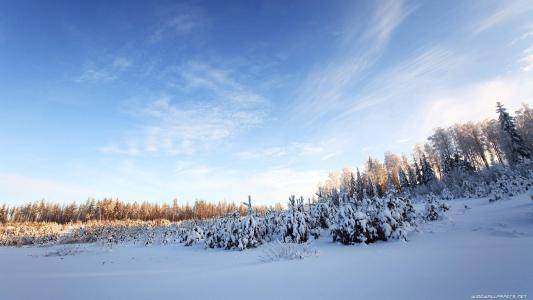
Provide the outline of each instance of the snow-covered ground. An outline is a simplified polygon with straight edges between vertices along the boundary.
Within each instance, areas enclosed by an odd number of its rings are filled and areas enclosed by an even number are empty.
[[[527,295],[533,299],[533,204],[530,193],[507,200],[490,203],[485,199],[465,199],[450,201],[452,207],[447,220],[432,222],[422,225],[420,232],[410,234],[410,242],[394,241],[367,245],[345,246],[333,243],[327,233],[309,247],[319,253],[300,260],[261,261],[265,247],[242,251],[206,250],[200,245],[189,247],[174,245],[148,247],[123,245],[111,249],[96,245],[63,245],[50,247],[0,248],[0,299],[245,299],[470,299],[475,295]]]

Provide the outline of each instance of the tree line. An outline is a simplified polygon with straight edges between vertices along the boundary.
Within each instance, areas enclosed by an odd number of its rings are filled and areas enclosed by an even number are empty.
[[[248,208],[242,204],[238,205],[233,202],[224,202],[212,203],[201,200],[196,200],[192,206],[188,203],[179,204],[176,198],[171,204],[165,203],[161,204],[145,202],[140,203],[136,202],[130,203],[115,199],[106,198],[101,200],[89,199],[81,203],[60,204],[41,201],[18,206],[8,206],[4,204],[0,208],[0,223],[15,222],[53,222],[63,224],[74,222],[126,220],[141,220],[145,221],[164,220],[175,222],[196,219],[205,219],[225,216],[236,211],[245,214]],[[259,213],[264,213],[268,210],[282,210],[281,203],[273,206],[255,206],[254,209]]]
[[[484,172],[495,172],[503,168],[514,168],[529,162],[532,157],[533,141],[533,111],[527,104],[523,104],[514,116],[510,115],[502,104],[498,102],[496,106],[497,119],[488,119],[478,122],[470,122],[458,124],[445,128],[436,128],[424,144],[419,144],[415,146],[410,158],[390,152],[385,153],[383,163],[378,159],[371,157],[366,161],[362,170],[353,170],[347,167],[338,172],[331,172],[328,179],[318,187],[318,195],[337,194],[339,199],[345,193],[350,199],[353,195],[360,200],[365,196],[372,198],[376,196],[383,197],[391,184],[396,191],[414,196],[431,192],[439,194],[446,188],[452,189],[450,192],[462,192],[458,189],[453,190],[452,187],[464,187],[468,182],[460,182],[467,176],[478,176]]]

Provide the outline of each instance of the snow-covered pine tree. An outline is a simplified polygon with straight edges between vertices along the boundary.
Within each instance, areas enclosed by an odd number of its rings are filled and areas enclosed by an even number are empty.
[[[413,169],[411,166],[408,166],[407,172],[409,184],[409,187],[412,188],[416,187],[417,183],[417,174]],[[416,162],[415,163],[416,165]]]
[[[386,195],[393,195],[397,193],[397,189],[396,186],[393,181],[391,173],[389,173],[388,172],[387,177]]]
[[[237,210],[231,214],[219,219],[215,220],[214,224],[210,226],[208,230],[206,230],[205,235],[205,239],[204,243],[205,247],[214,248],[220,248],[229,249],[238,248],[240,239],[242,234],[241,229],[241,224],[240,215]]]
[[[237,246],[239,250],[243,250],[247,248],[254,248],[262,244],[263,238],[261,234],[261,229],[258,223],[258,219],[255,215],[251,202],[251,196],[248,196],[248,203],[244,202],[243,204],[248,208],[248,214],[241,220],[240,225],[240,233]]]
[[[304,210],[305,218],[309,229],[310,235],[317,239],[320,235],[321,224],[320,224],[316,208],[317,204],[312,205],[310,199],[308,202],[308,210]]]
[[[226,221],[226,218],[223,218],[216,220],[214,224],[205,232],[205,237],[204,244],[206,248],[213,248],[220,247],[222,236],[220,229],[224,226],[221,225],[222,222]]]
[[[332,224],[332,221],[334,217],[335,211],[335,207],[332,201],[329,197],[325,197],[319,194],[318,200],[315,206],[311,209],[311,214],[315,221],[314,221],[320,228],[325,229],[329,228]]]
[[[406,194],[409,188],[409,182],[405,173],[401,167],[399,170],[399,177],[400,191],[404,194]]]
[[[333,225],[331,227],[331,235],[334,242],[339,242],[346,245],[357,243],[371,243],[376,231],[373,227],[372,217],[367,214],[368,207],[372,201],[365,196],[362,201],[358,201],[357,204],[349,201],[343,201],[338,208],[335,217]]]
[[[409,218],[412,223],[414,211],[412,206],[405,202],[400,198],[389,192],[383,199],[379,199],[378,201],[382,202],[374,220],[375,224],[374,226],[377,230],[376,237],[377,240],[402,239],[407,241],[407,235],[411,228],[411,223],[405,219]]]
[[[425,155],[423,155],[421,161],[422,181],[422,183],[427,185],[428,184],[432,182],[436,179],[434,171]]]
[[[241,233],[239,237],[238,246],[238,250],[243,250],[247,248],[254,248],[262,244],[263,239],[260,233],[260,227],[258,223],[258,219],[253,215],[248,215],[244,217],[241,221]]]
[[[273,224],[273,220],[272,216],[276,213],[270,209],[268,209],[265,213],[264,217],[262,219],[261,226],[261,230],[264,241],[265,242],[272,241],[272,239],[275,233],[275,224]]]
[[[378,196],[377,195],[376,189],[374,183],[373,183],[371,178],[367,176],[367,178],[366,183],[367,181],[366,188],[366,196],[371,199]]]
[[[524,160],[531,158],[531,150],[527,147],[522,138],[517,132],[514,120],[506,110],[500,102],[497,102],[497,111],[499,115],[499,120],[502,130],[506,133],[508,137],[508,141],[510,145],[510,151],[508,160],[510,164],[515,164]]]
[[[330,193],[330,198],[332,202],[335,206],[338,206],[339,204],[340,199],[340,195],[336,187],[333,187],[333,188]]]
[[[441,199],[446,200],[450,200],[454,199],[454,197],[450,190],[446,187],[445,186],[441,193]]]
[[[350,182],[350,188],[349,193],[348,195],[350,199],[356,198],[357,189],[357,185],[355,176],[353,172],[351,173]]]
[[[356,176],[357,176],[356,181],[356,198],[358,201],[362,201],[365,196],[365,188],[363,179],[359,171],[359,169],[357,169]]]
[[[302,210],[303,208],[303,197],[297,200],[294,195],[289,198],[289,204],[283,238],[285,242],[303,243],[307,241],[309,237],[310,232],[308,227],[306,223],[305,216]]]
[[[416,181],[415,181],[417,185],[419,185],[423,184],[423,172],[420,166],[415,159],[414,161],[415,175]]]
[[[184,245],[186,246],[190,246],[198,242],[204,238],[204,233],[203,229],[199,226],[195,224],[187,234],[186,236]]]
[[[333,240],[344,244],[365,243],[371,243],[379,240],[398,239],[406,239],[406,235],[414,226],[416,222],[416,214],[414,209],[410,202],[398,197],[392,188],[383,198],[376,197],[372,199],[365,197],[363,201],[354,203],[349,201],[343,201],[340,206],[336,214],[335,222],[331,227],[331,233]]]
[[[449,210],[450,206],[446,203],[439,201],[436,196],[432,193],[426,195],[426,203],[424,215],[424,219],[428,221],[432,221],[437,220],[443,217],[445,212]]]

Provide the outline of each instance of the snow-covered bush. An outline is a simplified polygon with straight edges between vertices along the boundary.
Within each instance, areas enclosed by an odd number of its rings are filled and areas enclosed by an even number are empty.
[[[196,243],[197,243],[204,238],[204,233],[203,229],[199,226],[194,225],[191,230],[187,232],[186,236],[184,238],[184,245],[186,246],[190,246]]]
[[[238,247],[239,243],[240,227],[240,217],[239,212],[235,211],[235,212],[225,218],[221,218],[217,220],[206,230],[205,235],[205,246],[211,248],[221,248],[230,249]]]
[[[283,240],[286,242],[302,243],[307,241],[309,237],[310,233],[303,210],[304,210],[303,203],[303,198],[296,200],[294,196],[289,197],[289,207],[285,217],[284,231],[283,236]]]
[[[343,244],[349,244],[367,242],[375,236],[376,230],[373,226],[372,218],[360,207],[357,207],[353,202],[347,202],[341,204],[337,211],[335,221],[331,228],[331,233],[333,241],[342,243]]]
[[[332,201],[328,201],[326,197],[326,199],[321,198],[311,209],[310,215],[313,220],[312,222],[316,225],[312,227],[315,227],[324,229],[328,229],[332,224],[335,214],[336,209]]]
[[[271,262],[281,260],[287,260],[302,259],[306,257],[318,255],[318,251],[311,249],[308,243],[301,244],[287,243],[281,243],[278,239],[277,241],[267,244],[265,244],[262,249],[262,254],[259,259],[263,262]]]
[[[522,175],[516,173],[512,174],[503,176],[491,185],[491,191],[489,195],[489,201],[492,202],[499,200],[517,195],[531,190],[532,186],[532,180],[522,176]]]
[[[385,198],[364,199],[358,203],[351,201],[344,201],[339,208],[335,219],[335,223],[332,227],[331,233],[333,240],[343,244],[366,243],[372,243],[379,240],[385,241],[391,239],[407,239],[407,234],[413,229],[416,224],[416,217],[414,209],[410,202],[389,192]]]
[[[19,223],[15,224],[4,224],[0,225],[0,246],[13,246],[36,245],[44,245],[57,243],[66,227],[56,223]]]
[[[454,199],[454,196],[450,190],[446,187],[441,191],[440,198],[444,200],[450,200]]]
[[[423,217],[424,220],[429,221],[434,221],[443,218],[445,212],[449,210],[450,208],[448,204],[444,202],[438,200],[438,198],[433,194],[428,194],[426,197],[426,203],[424,212]]]
[[[238,240],[238,246],[239,250],[243,250],[247,248],[254,248],[262,244],[263,240],[262,231],[261,233],[261,228],[258,223],[258,218],[252,214],[249,214],[241,220],[240,225],[241,228],[240,233]]]

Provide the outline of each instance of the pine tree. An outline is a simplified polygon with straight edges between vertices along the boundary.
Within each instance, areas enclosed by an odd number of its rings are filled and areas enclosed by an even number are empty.
[[[418,185],[423,184],[423,173],[421,168],[419,164],[418,164],[415,159],[414,163],[415,165],[415,174],[416,184]]]
[[[364,182],[362,177],[359,171],[359,169],[357,169],[356,190],[356,197],[359,202],[362,201],[365,196],[365,191]]]
[[[350,199],[352,199],[356,197],[357,189],[357,185],[355,177],[352,171],[350,179],[350,187],[348,195]]]
[[[422,183],[424,184],[428,184],[436,179],[434,172],[425,155],[423,155],[421,161],[422,179]]]
[[[366,192],[366,196],[371,199],[372,199],[377,196],[376,190],[375,186],[370,177],[367,177]]]
[[[417,184],[417,176],[415,172],[414,172],[412,167],[409,166],[407,171],[408,173],[408,178],[409,186],[411,187],[415,187]]]
[[[400,168],[399,173],[399,177],[400,191],[404,193],[409,189],[409,182],[405,173],[402,168]]]
[[[516,129],[514,118],[509,115],[509,114],[500,102],[497,102],[497,111],[499,115],[499,119],[500,125],[503,131],[508,135],[510,146],[510,155],[509,160],[510,164],[515,164],[526,159],[531,159],[531,150],[527,148],[527,147],[522,138],[518,133]]]
[[[386,193],[387,195],[391,195],[396,194],[397,190],[397,189],[393,181],[392,176],[389,172],[387,175],[387,180]]]
[[[243,250],[247,248],[254,248],[261,245],[263,239],[258,222],[257,218],[255,217],[253,208],[251,202],[251,196],[248,196],[248,203],[244,202],[243,204],[248,207],[248,212],[247,216],[242,219],[240,223],[240,233],[239,237],[238,246],[239,250]]]
[[[285,242],[303,243],[307,241],[309,237],[310,233],[309,229],[306,222],[305,217],[303,210],[303,197],[297,200],[296,200],[294,195],[289,198],[289,205],[287,213],[287,216],[283,238]]]

